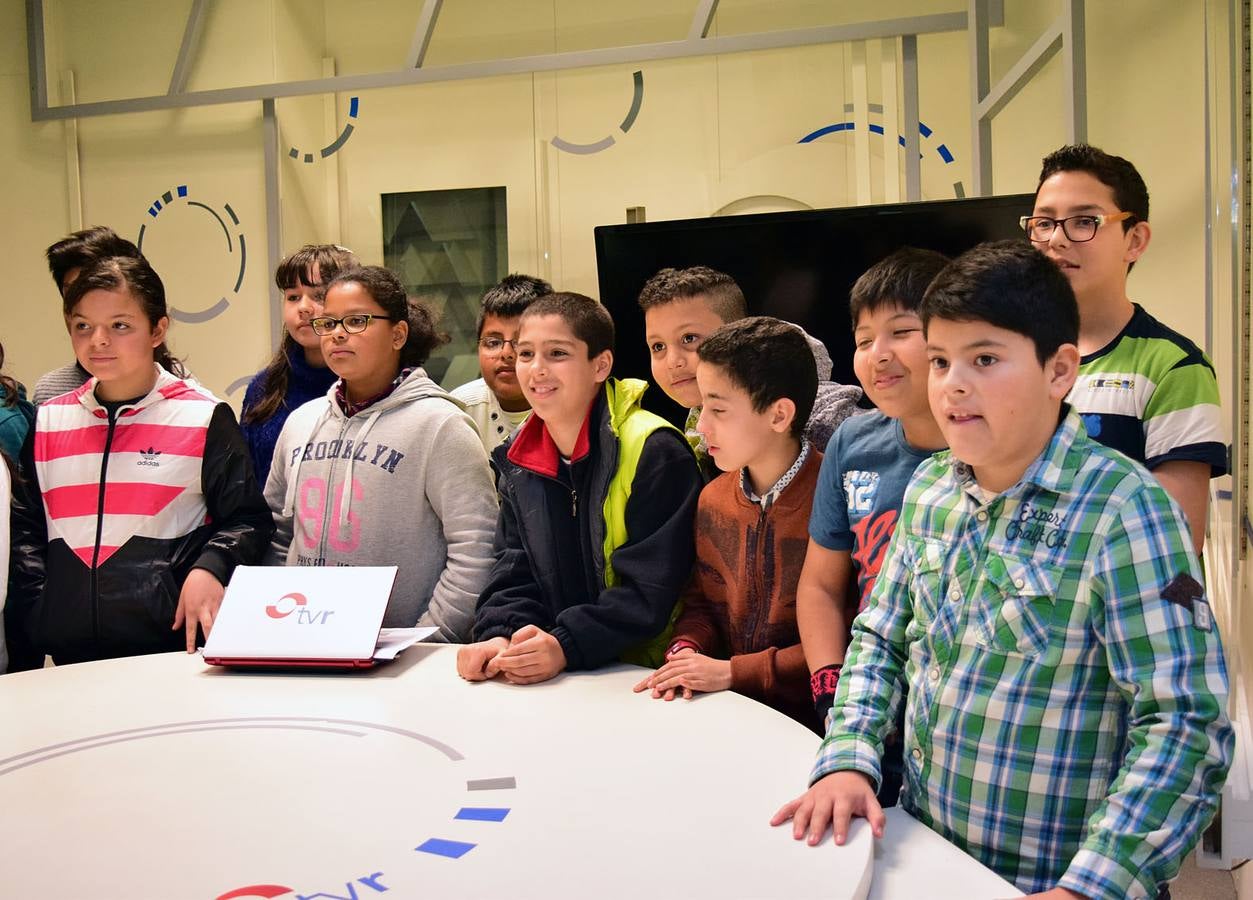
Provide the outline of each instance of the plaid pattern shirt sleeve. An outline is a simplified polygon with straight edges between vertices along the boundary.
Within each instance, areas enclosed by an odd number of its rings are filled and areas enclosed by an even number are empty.
[[[1234,737],[1224,712],[1227,687],[1224,659],[1208,606],[1191,572],[1200,572],[1186,529],[1172,527],[1180,518],[1163,491],[1137,491],[1121,509],[1095,563],[1095,578],[1104,592],[1102,612],[1093,622],[1105,645],[1112,681],[1127,707],[1126,756],[1105,798],[1089,819],[1087,836],[1059,885],[1089,897],[1156,896],[1157,885],[1174,877],[1185,854],[1189,852],[1212,817],[1232,757]]]
[[[902,806],[927,826],[1029,893],[1060,886],[1092,898],[1155,897],[1157,885],[1173,877],[1213,813],[1231,759],[1233,735],[1225,714],[1227,687],[1223,658],[1182,514],[1148,472],[1088,439],[1076,414],[1069,412],[1046,449],[1015,486],[990,499],[975,489],[972,471],[946,453],[938,455],[917,470],[906,492],[901,517],[869,604],[857,620],[828,729],[811,779],[841,770],[860,770],[877,782],[883,741],[903,685],[907,685]]]

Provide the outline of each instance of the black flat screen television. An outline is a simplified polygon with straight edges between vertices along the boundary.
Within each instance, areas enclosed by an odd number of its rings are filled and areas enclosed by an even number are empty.
[[[661,268],[705,265],[732,275],[745,292],[749,313],[772,315],[797,324],[826,343],[833,360],[833,381],[857,384],[852,368],[853,345],[847,306],[850,288],[864,270],[903,245],[928,248],[953,256],[987,240],[1024,238],[1017,220],[1032,211],[1033,194],[1018,195],[696,219],[596,227],[595,236],[600,298],[613,317],[617,334],[614,375],[651,380],[643,317],[636,300],[644,283]],[[654,385],[646,394],[645,406],[680,424],[685,413]]]

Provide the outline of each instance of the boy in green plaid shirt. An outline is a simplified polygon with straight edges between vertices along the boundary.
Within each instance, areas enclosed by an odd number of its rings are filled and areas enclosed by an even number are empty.
[[[1042,255],[1021,243],[984,244],[958,258],[937,276],[920,307],[930,355],[929,401],[950,447],[919,467],[907,489],[900,520],[867,609],[857,617],[828,730],[806,794],[781,808],[772,824],[793,820],[793,836],[817,845],[831,825],[837,845],[845,841],[851,816],[864,816],[881,837],[885,818],[875,798],[884,738],[894,723],[898,680],[907,685],[904,809],[1028,893],[1060,898],[1157,897],[1214,814],[1233,751],[1224,660],[1185,519],[1180,509],[1143,467],[1089,439],[1077,414],[1063,402],[1077,375],[1078,310],[1066,277]]]

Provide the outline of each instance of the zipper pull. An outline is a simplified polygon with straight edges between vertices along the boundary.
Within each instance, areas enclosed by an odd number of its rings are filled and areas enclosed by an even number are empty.
[[[572,488],[571,491],[571,510],[572,518],[577,518],[577,491]]]

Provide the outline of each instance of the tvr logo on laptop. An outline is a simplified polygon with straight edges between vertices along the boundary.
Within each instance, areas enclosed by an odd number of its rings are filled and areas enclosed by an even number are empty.
[[[325,625],[330,616],[334,614],[334,610],[318,610],[306,608],[308,602],[306,596],[297,592],[292,592],[282,596],[273,604],[268,605],[264,608],[268,617],[275,619],[285,619],[293,613],[296,614],[295,624],[316,624]]]

